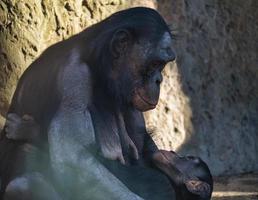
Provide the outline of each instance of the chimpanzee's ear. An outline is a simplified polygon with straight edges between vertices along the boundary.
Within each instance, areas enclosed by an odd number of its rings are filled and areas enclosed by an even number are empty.
[[[187,190],[193,194],[197,195],[204,199],[209,198],[211,194],[211,188],[209,184],[205,182],[198,180],[187,180],[184,182],[187,189]]]
[[[117,58],[123,54],[127,51],[132,41],[132,36],[130,32],[128,30],[124,29],[119,29],[121,30],[116,31],[113,36],[110,45],[110,50],[115,59],[116,58]]]

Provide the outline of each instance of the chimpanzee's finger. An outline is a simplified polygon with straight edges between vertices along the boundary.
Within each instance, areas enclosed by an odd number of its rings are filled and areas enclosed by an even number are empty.
[[[8,113],[7,115],[7,119],[11,121],[20,121],[21,119],[22,118],[15,113]]]
[[[130,138],[129,146],[132,151],[134,159],[138,160],[139,158],[139,154],[137,148],[131,139]]]
[[[117,159],[120,161],[121,164],[125,165],[125,161],[123,155],[121,153],[120,157],[119,155]]]
[[[12,120],[11,120],[8,118],[7,117],[5,124],[6,127],[14,127],[12,128],[17,127],[18,124],[20,124],[20,121]]]
[[[7,134],[10,130],[11,129],[7,126],[5,126],[5,131]]]

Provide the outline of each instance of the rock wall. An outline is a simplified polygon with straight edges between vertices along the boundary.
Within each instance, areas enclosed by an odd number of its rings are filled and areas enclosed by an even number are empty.
[[[231,174],[258,170],[258,52],[258,0],[235,0],[231,1],[223,0],[159,0],[158,9],[178,34],[178,38],[175,42],[176,50],[178,56],[176,64],[168,66],[165,72],[165,79],[162,90],[160,104],[157,110],[147,114],[148,123],[157,127],[157,133],[154,137],[159,146],[169,149],[173,149],[184,154],[192,154],[201,156],[208,163],[214,174]]]
[[[115,11],[128,7],[142,5],[157,8],[171,26],[177,37],[174,43],[177,54],[177,61],[167,66],[164,72],[164,81],[162,85],[161,97],[157,109],[145,114],[146,120],[149,128],[154,130],[154,138],[157,144],[162,148],[175,150],[183,154],[192,154],[201,156],[210,166],[213,174],[230,174],[258,170],[258,108],[258,62],[257,58],[258,48],[258,2],[254,0],[162,0],[73,0],[44,0],[40,1],[30,0],[25,1],[11,0],[1,0],[0,5],[0,129],[2,123],[18,79],[27,66],[48,46],[80,31],[86,27],[104,18]]]

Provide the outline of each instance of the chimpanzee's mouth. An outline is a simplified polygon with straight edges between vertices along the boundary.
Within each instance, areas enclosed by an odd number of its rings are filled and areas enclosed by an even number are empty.
[[[137,94],[144,103],[148,104],[151,108],[155,108],[157,104],[156,103],[152,103],[148,101],[141,96],[139,92],[137,92]]]

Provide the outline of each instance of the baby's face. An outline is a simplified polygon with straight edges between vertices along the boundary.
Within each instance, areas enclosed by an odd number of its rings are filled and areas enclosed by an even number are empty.
[[[162,150],[158,152],[157,155],[159,158],[158,160],[161,162],[165,162],[169,163],[179,170],[182,174],[188,175],[190,177],[196,176],[195,177],[203,179],[205,177],[210,173],[206,167],[206,165],[199,157],[189,156],[180,156],[173,151],[162,151]]]
[[[212,177],[209,170],[207,166],[200,158],[192,156],[183,156],[185,157],[180,156],[172,151],[168,151],[160,150],[154,154],[153,159],[154,164],[167,175],[169,176],[171,181],[178,187],[182,189],[183,194],[191,197],[191,199],[195,196],[199,198],[206,199],[210,199],[211,193],[212,193],[213,185]]]
[[[171,163],[179,170],[183,173],[185,174],[187,173],[198,177],[197,174],[199,174],[203,169],[202,165],[203,161],[198,157],[192,156],[181,156],[172,151],[170,151]]]

